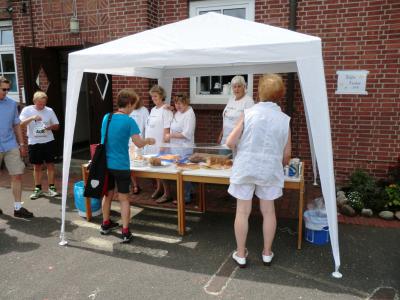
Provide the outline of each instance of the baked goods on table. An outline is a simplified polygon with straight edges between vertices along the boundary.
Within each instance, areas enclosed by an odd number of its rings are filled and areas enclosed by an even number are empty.
[[[159,157],[150,157],[149,160],[150,165],[153,166],[160,166],[162,165],[161,160]]]
[[[206,162],[207,160],[207,158],[211,157],[224,159],[228,159],[229,157],[229,155],[222,155],[206,153],[198,153],[198,152],[193,154],[189,157],[189,161],[195,163]]]
[[[225,169],[229,169],[231,168],[233,163],[232,160],[225,157],[218,156],[211,156],[207,158],[205,165],[207,168],[220,170]]]
[[[163,154],[165,155],[160,155],[159,158],[163,160],[171,160],[176,161],[180,159],[180,156],[179,155],[171,154]]]

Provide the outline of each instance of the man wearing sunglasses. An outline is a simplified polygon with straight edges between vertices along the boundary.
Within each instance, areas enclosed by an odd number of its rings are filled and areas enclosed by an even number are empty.
[[[22,176],[25,166],[20,156],[26,156],[27,150],[23,137],[20,125],[20,120],[18,114],[17,103],[6,95],[10,89],[10,81],[0,75],[0,166],[4,160],[6,167],[11,177],[11,186],[14,199],[14,217],[23,218],[32,218],[34,215],[22,206],[21,198],[22,190]],[[1,208],[0,210],[0,214],[2,214]]]

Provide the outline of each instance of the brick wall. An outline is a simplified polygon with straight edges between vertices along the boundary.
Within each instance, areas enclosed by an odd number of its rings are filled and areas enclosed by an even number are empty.
[[[395,162],[400,152],[400,103],[399,99],[400,85],[399,55],[400,43],[400,2],[392,0],[339,0],[335,1],[311,0],[298,0],[298,31],[304,33],[321,37],[322,41],[331,120],[336,179],[343,182],[355,168],[368,169],[372,174],[380,177],[384,176],[388,167]],[[19,80],[22,86],[22,76],[20,50],[21,45],[41,47],[81,45],[85,42],[98,44],[141,31],[180,20],[188,17],[188,0],[138,0],[134,1],[106,0],[77,0],[79,21],[81,30],[79,34],[69,34],[69,21],[72,14],[72,0],[68,1],[32,0],[33,23],[30,18],[30,6],[26,14],[21,11],[22,1],[12,1],[14,11],[12,15],[16,45]],[[308,164],[307,175],[311,179],[311,171],[309,142],[299,84],[296,76],[295,109],[292,120],[293,142],[293,155],[303,158]],[[288,0],[256,0],[255,21],[285,28],[288,27],[289,9]],[[203,142],[215,141],[221,127],[221,106],[205,106],[196,106],[197,124],[196,139]],[[367,82],[368,96],[346,95],[335,95],[337,70],[350,70],[363,69],[370,71]],[[121,87],[134,87],[145,101],[146,105],[151,106],[150,99],[147,92],[154,81],[138,78],[130,78],[113,76],[113,90],[114,96]],[[189,92],[189,79],[174,80],[173,93],[185,91]],[[256,90],[258,79],[256,75],[253,83]],[[285,109],[285,100],[280,103]]]

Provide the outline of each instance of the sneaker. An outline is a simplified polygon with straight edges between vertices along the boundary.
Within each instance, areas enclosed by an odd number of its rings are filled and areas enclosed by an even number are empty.
[[[106,235],[110,233],[112,230],[113,229],[119,226],[119,224],[110,220],[110,223],[106,225],[102,224],[101,225],[100,232],[102,235]]]
[[[49,187],[49,189],[47,195],[50,197],[56,197],[60,195],[56,190],[56,188],[54,187]]]
[[[129,231],[126,233],[122,233],[122,243],[130,243],[131,239],[132,241],[133,236],[131,232]]]
[[[40,198],[43,194],[42,190],[39,188],[35,188],[33,194],[30,195],[30,199],[33,200]]]
[[[266,266],[270,266],[273,258],[274,257],[274,253],[272,251],[270,256],[262,254],[262,260],[264,265]]]
[[[237,251],[234,251],[232,255],[232,258],[240,268],[245,268],[247,263],[246,260],[248,253],[246,249],[246,257],[240,257],[237,255]]]
[[[33,213],[29,212],[28,210],[23,207],[22,207],[18,210],[14,210],[14,217],[21,218],[30,218],[34,217]]]

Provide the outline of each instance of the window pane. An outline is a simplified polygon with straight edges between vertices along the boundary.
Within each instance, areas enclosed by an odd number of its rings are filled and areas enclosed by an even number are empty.
[[[14,44],[13,34],[12,30],[2,30],[1,33],[1,44],[5,45]]]
[[[1,56],[3,68],[2,72],[15,72],[14,58],[13,54],[2,54]]]
[[[5,73],[7,74],[3,74],[3,76],[9,80],[10,82],[11,80],[10,91],[11,92],[17,92],[17,86],[16,75],[15,73],[9,74]]]
[[[222,93],[221,76],[211,76],[211,88],[210,93],[213,94],[220,94]]]
[[[234,9],[224,9],[223,12],[224,15],[228,15],[234,17],[240,18],[242,19],[246,19],[246,9],[244,8],[236,8]]]
[[[199,15],[201,15],[205,14],[209,12],[221,13],[221,10],[203,10],[199,12]]]
[[[208,76],[201,76],[200,79],[200,94],[210,94],[210,77]]]

